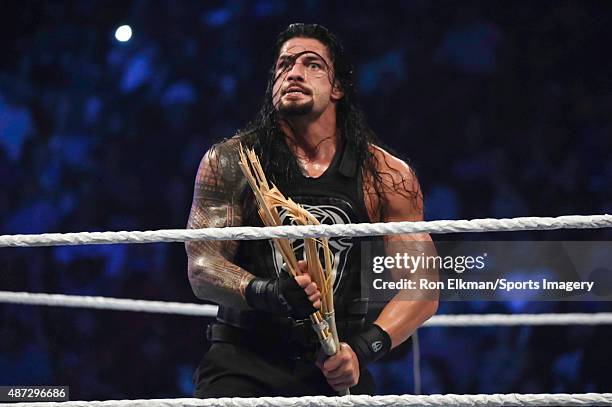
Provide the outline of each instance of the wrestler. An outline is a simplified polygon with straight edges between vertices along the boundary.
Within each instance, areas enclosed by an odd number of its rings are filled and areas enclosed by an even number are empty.
[[[392,221],[418,221],[423,219],[423,198],[416,176],[406,163],[383,149],[356,105],[351,67],[337,38],[324,27],[314,24],[292,24],[278,36],[264,103],[257,118],[235,136],[215,145],[204,155],[198,170],[188,228],[199,228],[251,225],[262,226],[252,194],[238,166],[238,143],[255,150],[269,179],[288,197],[303,205],[323,223],[350,223]],[[353,394],[373,394],[376,388],[366,367],[406,340],[419,326],[437,311],[437,299],[411,301],[394,298],[387,303],[373,323],[364,323],[369,301],[362,286],[361,266],[360,239],[338,238],[329,241],[336,258],[334,298],[341,347],[337,354],[324,360],[318,354],[318,342],[307,317],[320,306],[320,292],[307,273],[307,264],[300,262],[304,275],[292,278],[283,270],[282,259],[270,241],[206,241],[186,243],[189,279],[195,296],[219,304],[218,320],[208,329],[208,339],[212,344],[194,375],[197,397],[245,397],[268,396],[335,395],[338,390],[349,388]],[[386,236],[384,240],[389,249],[394,242],[431,242],[427,234]],[[294,245],[299,252],[300,246],[297,240]]]

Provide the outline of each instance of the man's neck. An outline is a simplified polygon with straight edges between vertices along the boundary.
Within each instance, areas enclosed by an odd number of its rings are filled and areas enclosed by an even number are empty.
[[[281,120],[281,128],[288,138],[288,144],[291,151],[300,161],[304,160],[308,161],[331,160],[337,147],[338,139],[335,116],[335,111],[334,114],[324,113],[314,120],[308,117],[294,117]]]

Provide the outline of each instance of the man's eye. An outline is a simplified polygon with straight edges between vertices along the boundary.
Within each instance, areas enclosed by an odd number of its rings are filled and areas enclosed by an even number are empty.
[[[279,62],[277,66],[277,70],[284,70],[291,66],[292,64],[293,63],[289,60],[284,60],[280,62]]]
[[[322,67],[319,63],[313,62],[312,62],[308,64],[308,67],[311,69],[321,69]]]

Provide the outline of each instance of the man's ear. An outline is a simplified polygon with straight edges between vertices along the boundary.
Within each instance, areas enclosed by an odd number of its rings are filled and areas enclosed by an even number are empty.
[[[338,101],[344,96],[344,92],[339,82],[336,80],[334,83],[331,94],[331,99],[335,101]]]

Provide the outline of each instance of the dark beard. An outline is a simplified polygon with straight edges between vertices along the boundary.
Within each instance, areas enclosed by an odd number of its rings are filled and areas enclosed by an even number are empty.
[[[286,117],[290,117],[303,116],[308,114],[312,112],[314,101],[311,100],[307,103],[301,104],[295,105],[297,104],[292,104],[286,105],[282,103],[279,106],[278,110],[279,114]]]

